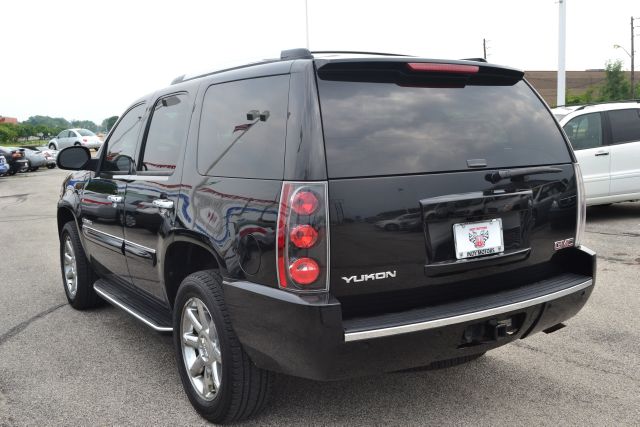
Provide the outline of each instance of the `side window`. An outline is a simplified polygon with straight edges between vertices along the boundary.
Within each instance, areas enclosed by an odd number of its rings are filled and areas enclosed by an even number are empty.
[[[283,175],[286,128],[288,105],[289,75],[282,75],[231,82],[215,85],[208,88],[204,98],[200,123],[198,147],[198,170],[202,175],[270,179],[282,179]]]
[[[155,104],[145,142],[143,154],[138,166],[141,171],[152,171],[170,175],[176,167],[176,162],[180,156],[179,153],[186,137],[191,110],[187,94],[176,94],[162,98]]]
[[[112,130],[111,135],[107,143],[107,151],[100,169],[104,171],[130,173],[134,163],[136,145],[141,123],[145,110],[145,104],[138,104],[125,113],[115,129]]]
[[[602,126],[600,113],[592,113],[588,114],[584,114],[569,121],[563,128],[569,138],[574,150],[579,150],[599,147],[603,145],[602,134]]]
[[[640,141],[640,109],[625,109],[623,110],[613,110],[608,112],[611,124],[612,142],[613,144],[635,141]]]
[[[76,138],[77,136],[75,131],[69,131],[68,133],[68,137],[72,138]]]

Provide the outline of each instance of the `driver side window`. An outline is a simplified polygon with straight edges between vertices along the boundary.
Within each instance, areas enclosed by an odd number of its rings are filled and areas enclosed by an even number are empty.
[[[128,174],[134,170],[134,161],[137,142],[140,129],[145,110],[145,104],[143,103],[135,106],[125,113],[115,129],[112,130],[111,135],[107,143],[107,150],[101,168],[104,171]]]
[[[603,145],[601,117],[600,113],[591,113],[589,114],[584,114],[569,121],[563,128],[569,138],[574,150],[579,150],[599,147]]]

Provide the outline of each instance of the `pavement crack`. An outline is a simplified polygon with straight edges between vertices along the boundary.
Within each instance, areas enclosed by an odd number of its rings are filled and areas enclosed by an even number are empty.
[[[13,337],[17,335],[27,328],[31,323],[50,314],[55,311],[64,306],[68,304],[63,303],[58,305],[53,306],[37,314],[15,326],[0,336],[0,346]]]
[[[601,373],[607,375],[613,375],[625,378],[632,381],[634,383],[638,383],[640,380],[637,378],[624,372],[622,372],[615,370],[611,370],[599,367],[592,366],[586,363],[582,363],[576,360],[568,358],[569,357],[560,356],[560,359],[569,364],[579,368],[583,368],[588,369],[592,371]],[[518,347],[537,353],[545,354],[543,355],[553,357],[558,357],[558,354],[550,352],[545,351],[525,343],[515,341],[513,344]]]
[[[635,237],[640,237],[640,233],[630,232],[621,232],[617,233],[607,232],[600,231],[586,230],[587,233],[599,234],[603,235],[614,236]]]

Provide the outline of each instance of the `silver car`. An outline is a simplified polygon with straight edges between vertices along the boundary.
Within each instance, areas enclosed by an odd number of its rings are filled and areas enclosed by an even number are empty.
[[[48,148],[54,150],[60,150],[69,146],[78,145],[84,146],[90,149],[94,149],[97,151],[102,145],[102,140],[90,130],[75,128],[73,129],[68,129],[61,132],[54,138],[49,141]]]

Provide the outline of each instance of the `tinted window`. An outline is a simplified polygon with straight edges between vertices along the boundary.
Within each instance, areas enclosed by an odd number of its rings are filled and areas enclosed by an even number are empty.
[[[144,151],[139,167],[143,171],[153,171],[172,172],[176,167],[176,163],[180,154],[180,149],[186,137],[190,111],[187,94],[177,94],[160,99],[155,105],[146,139]]]
[[[77,131],[81,136],[95,136],[95,135],[92,131],[85,129],[81,129]]]
[[[318,79],[324,130],[328,172],[330,177],[343,177],[418,173],[468,169],[467,159],[485,159],[489,168],[553,164],[572,161],[565,142],[553,118],[530,88],[522,80],[510,86],[470,85],[455,87],[420,87],[402,86],[392,83],[348,82]]]
[[[603,145],[602,134],[601,116],[600,113],[591,113],[589,114],[581,115],[569,121],[563,128],[569,138],[574,150],[579,150],[599,147]]]
[[[617,143],[633,141],[640,141],[640,109],[627,109],[623,110],[613,110],[608,112],[611,124],[612,140],[613,143]]]
[[[139,104],[128,111],[113,130],[107,143],[107,151],[102,166],[102,170],[108,171],[129,173],[134,163],[136,145],[141,123],[145,110],[144,104]]]
[[[289,76],[285,75],[238,81],[216,85],[209,87],[205,95],[201,118],[198,147],[198,170],[203,175],[272,179],[282,179],[287,116]]]

